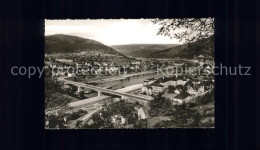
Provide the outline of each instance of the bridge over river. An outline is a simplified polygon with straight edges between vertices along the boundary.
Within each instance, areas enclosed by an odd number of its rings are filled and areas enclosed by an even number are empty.
[[[78,82],[70,81],[63,78],[59,78],[57,79],[65,84],[69,84],[77,86],[79,92],[81,89],[82,88],[86,88],[91,89],[97,92],[98,94],[98,96],[70,103],[69,106],[72,107],[79,107],[88,105],[96,103],[107,99],[111,97],[109,96],[101,95],[101,93],[105,93],[122,97],[123,98],[129,97],[143,102],[147,102],[153,100],[153,97],[146,95],[136,95],[128,93],[126,93],[137,89],[138,89],[142,87],[142,84],[139,84],[135,85],[120,89],[114,90],[100,87],[82,83]]]
[[[100,93],[107,93],[113,95],[121,96],[124,97],[128,97],[142,100],[147,101],[151,101],[152,99],[152,97],[151,97],[136,95],[128,93],[122,92],[119,90],[113,90],[100,87],[86,84],[78,82],[71,81],[65,80],[64,83],[66,84],[70,84],[74,85],[78,87],[82,87],[91,89],[97,91],[99,93],[98,95],[100,96]]]

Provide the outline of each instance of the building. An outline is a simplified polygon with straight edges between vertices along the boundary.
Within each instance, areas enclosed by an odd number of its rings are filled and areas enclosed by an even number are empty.
[[[74,73],[70,73],[68,72],[67,76],[70,77],[72,77],[76,75]]]
[[[142,119],[146,119],[147,117],[142,107],[141,107],[137,110],[138,116],[138,120]]]
[[[177,79],[179,80],[175,79],[170,79],[172,80],[169,80],[161,84],[165,87],[163,88],[168,88],[169,85],[171,85],[175,87],[178,85],[184,85],[189,81],[185,79]]]
[[[115,126],[124,125],[126,123],[126,119],[122,116],[118,115],[113,115],[115,116],[111,116],[111,121],[114,125]]]
[[[59,62],[68,63],[72,63],[74,61],[70,59],[55,59],[55,61]]]
[[[152,92],[155,93],[163,92],[164,90],[164,86],[162,84],[158,83],[154,83],[156,82],[152,83],[150,86],[152,87]]]
[[[184,84],[188,81],[185,79],[184,80],[178,79],[177,81],[177,85],[186,85]]]
[[[171,100],[173,105],[179,105],[183,103],[183,100],[181,99],[176,98],[172,98]]]
[[[139,61],[132,61],[131,64],[136,65],[140,65],[142,63]]]
[[[192,87],[191,86],[187,86],[187,92],[192,95],[194,94],[194,91]]]
[[[152,95],[152,89],[154,89],[150,86],[143,86],[141,89],[141,93],[145,93],[147,95]]]
[[[200,93],[202,93],[206,90],[204,90],[204,85],[201,85],[198,89],[199,94]]]

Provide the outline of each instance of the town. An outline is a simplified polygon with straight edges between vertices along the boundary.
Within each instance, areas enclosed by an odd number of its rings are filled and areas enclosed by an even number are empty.
[[[51,94],[46,94],[46,103],[45,101],[46,115],[45,122],[46,128],[161,128],[184,127],[214,127],[214,87],[213,60],[200,55],[192,60],[176,59],[139,59],[122,56],[94,52],[87,54],[82,53],[45,55],[45,65],[46,91],[52,88]],[[171,75],[158,70],[163,67],[164,69],[172,68]],[[184,68],[181,72],[173,68]]]

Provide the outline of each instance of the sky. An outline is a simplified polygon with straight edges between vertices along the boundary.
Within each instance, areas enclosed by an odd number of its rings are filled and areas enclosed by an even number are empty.
[[[104,44],[109,46],[113,45],[134,44],[182,44],[176,39],[171,39],[167,37],[161,35],[157,35],[158,30],[160,26],[152,23],[150,19],[131,19],[97,20],[93,20],[87,19],[89,20],[45,20],[45,35],[63,34],[72,35],[84,38],[92,39],[100,42]],[[174,31],[175,32],[180,32],[182,29]]]

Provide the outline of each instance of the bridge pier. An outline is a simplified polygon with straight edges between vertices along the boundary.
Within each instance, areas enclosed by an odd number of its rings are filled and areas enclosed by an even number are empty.
[[[123,100],[126,100],[127,98],[127,96],[121,96],[122,101]]]
[[[83,89],[85,88],[78,86],[78,87],[77,93],[78,91],[78,93],[85,90]]]
[[[98,95],[99,98],[101,95],[101,91],[97,91]]]

